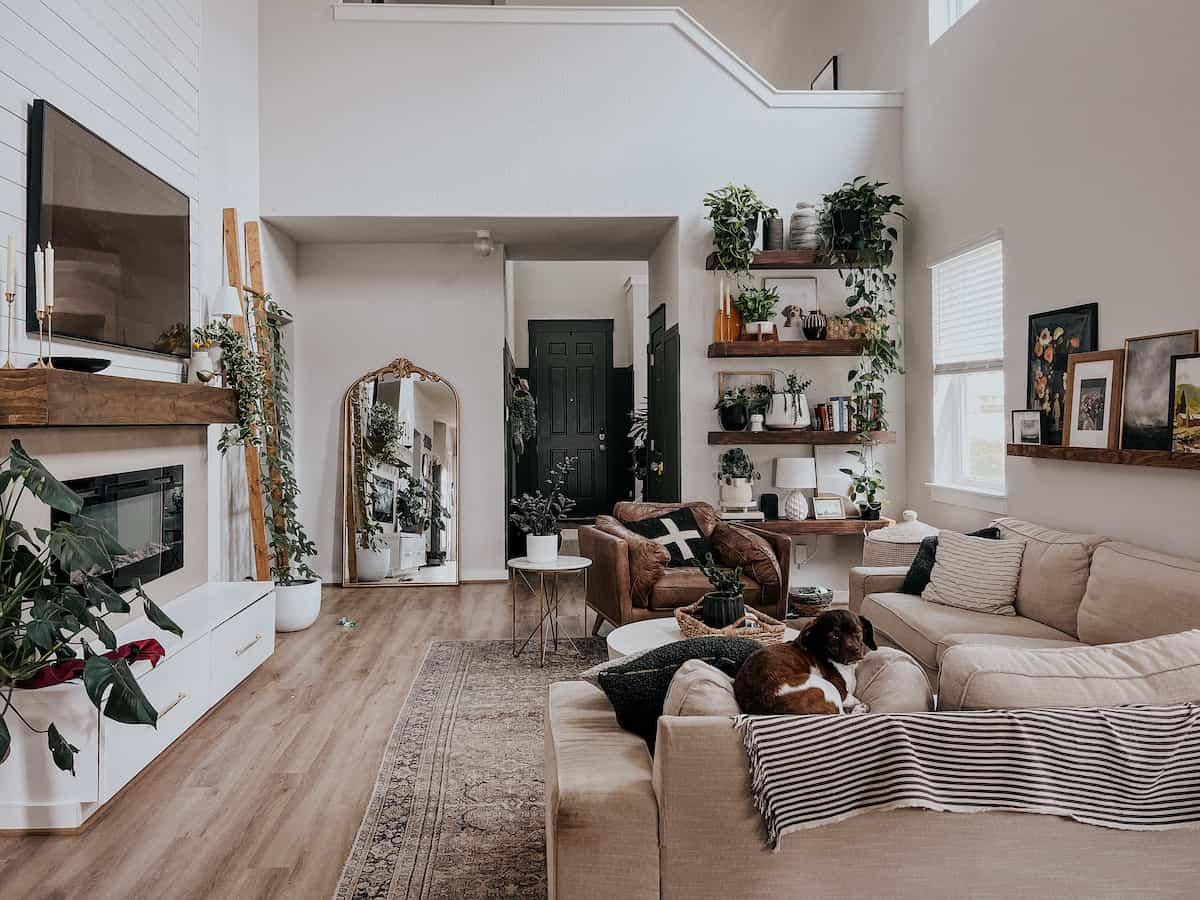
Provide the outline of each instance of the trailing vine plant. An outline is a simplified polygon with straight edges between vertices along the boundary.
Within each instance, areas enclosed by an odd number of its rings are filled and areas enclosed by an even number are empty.
[[[527,442],[535,438],[537,425],[536,412],[536,400],[529,391],[528,382],[524,379],[516,379],[509,405],[509,418],[511,441],[516,457],[523,455]]]
[[[713,226],[713,244],[718,266],[733,278],[735,283],[740,287],[748,276],[753,261],[757,222],[769,209],[750,187],[729,184],[705,195],[703,204],[708,210],[707,216]]]

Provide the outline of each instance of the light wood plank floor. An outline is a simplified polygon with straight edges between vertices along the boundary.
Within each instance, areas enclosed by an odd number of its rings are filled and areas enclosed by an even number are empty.
[[[431,640],[508,639],[512,624],[506,584],[432,588],[325,589],[322,616],[308,631],[278,635],[275,655],[236,689],[225,702],[162,755],[87,831],[79,835],[0,837],[0,897],[27,900],[187,898],[330,898],[371,792],[387,738]],[[562,623],[569,635],[583,634],[582,590],[564,591]],[[526,634],[537,623],[536,602],[525,596],[519,604],[519,624]],[[358,619],[358,628],[347,630],[335,625],[340,615]]]

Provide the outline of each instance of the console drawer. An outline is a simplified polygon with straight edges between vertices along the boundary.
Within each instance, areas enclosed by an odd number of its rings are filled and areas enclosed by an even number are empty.
[[[272,654],[274,646],[274,593],[261,599],[218,626],[212,633],[212,703],[216,703]]]

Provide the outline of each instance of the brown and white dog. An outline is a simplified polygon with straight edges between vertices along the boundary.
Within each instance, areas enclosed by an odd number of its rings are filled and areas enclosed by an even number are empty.
[[[737,674],[734,684],[735,696],[742,712],[748,714],[831,714],[868,712],[867,706],[853,695],[856,687],[855,666],[871,650],[877,649],[870,621],[847,610],[833,610],[822,613],[806,626],[793,642],[768,646],[751,654]]]

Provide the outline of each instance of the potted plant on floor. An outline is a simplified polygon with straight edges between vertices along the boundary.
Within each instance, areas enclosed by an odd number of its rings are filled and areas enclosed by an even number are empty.
[[[512,511],[509,516],[510,522],[526,535],[526,556],[533,563],[552,563],[557,559],[561,529],[561,519],[576,505],[575,501],[566,496],[563,492],[570,474],[575,468],[578,458],[568,457],[554,466],[546,483],[549,489],[548,495],[539,490],[533,495],[526,493],[511,500]]]
[[[765,426],[772,429],[796,429],[807,428],[810,423],[808,406],[805,393],[812,383],[811,379],[805,377],[797,370],[785,374],[784,390],[772,392],[767,408]]]
[[[52,525],[49,530],[27,527],[15,518],[26,495],[54,510],[76,517],[83,505],[81,497],[56,479],[40,461],[27,454],[19,441],[13,440],[7,457],[0,464],[0,765],[8,758],[15,722],[44,737],[53,762],[61,770],[75,774],[74,758],[78,750],[52,721],[45,730],[34,727],[21,713],[19,690],[30,690],[81,677],[86,694],[104,717],[120,723],[156,725],[158,713],[143,692],[128,663],[142,658],[156,662],[164,653],[157,641],[140,641],[118,648],[114,633],[105,620],[109,615],[130,613],[130,603],[103,579],[114,570],[113,557],[128,553],[98,522],[82,517]],[[144,592],[137,580],[133,590],[150,624],[180,638],[184,633]],[[98,641],[109,653],[98,654],[91,648]]]
[[[713,227],[713,244],[718,266],[732,277],[737,284],[741,284],[747,275],[754,260],[754,248],[759,217],[768,209],[752,189],[747,186],[728,185],[706,194],[703,202]]]
[[[710,552],[704,562],[695,559],[694,564],[701,570],[714,589],[704,595],[701,602],[701,615],[706,626],[715,629],[725,628],[739,621],[746,613],[744,598],[744,587],[741,580],[742,571],[740,567],[731,570],[718,567]]]
[[[780,299],[777,287],[750,288],[742,292],[734,302],[743,319],[746,333],[761,340],[774,333],[775,325],[773,319],[775,308]]]
[[[719,419],[723,430],[730,431],[744,431],[749,423],[750,409],[750,399],[746,388],[725,389],[714,408],[718,411]]]
[[[881,494],[884,489],[881,472],[873,459],[873,453],[870,449],[847,451],[848,455],[856,458],[857,468],[843,467],[838,470],[851,478],[851,499],[858,505],[862,518],[866,521],[874,521],[880,518],[882,503]]]
[[[735,447],[721,454],[719,460],[720,502],[723,508],[748,508],[753,505],[753,493],[752,482],[761,478],[753,462],[743,448]]]

